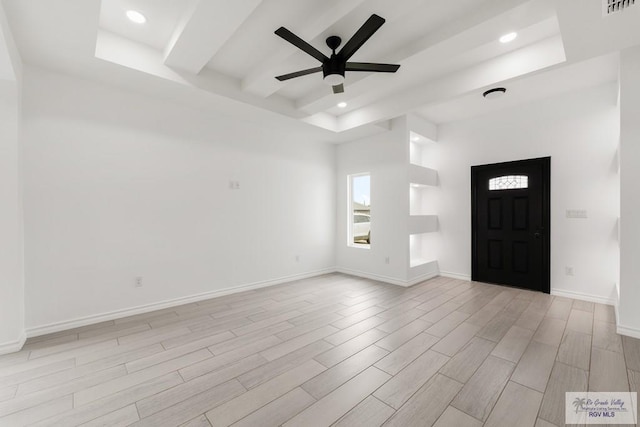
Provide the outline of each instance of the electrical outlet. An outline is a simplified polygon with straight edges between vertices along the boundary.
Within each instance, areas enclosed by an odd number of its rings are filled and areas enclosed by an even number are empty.
[[[387,256],[385,258],[385,264],[390,264],[390,258],[391,257]]]
[[[300,262],[300,256],[298,255],[295,256],[295,261],[298,262]]]
[[[143,278],[142,276],[138,276],[136,277],[135,278],[135,287],[142,287],[143,285]]]
[[[573,267],[569,266],[565,266],[565,275],[570,276],[574,276],[574,271]]]

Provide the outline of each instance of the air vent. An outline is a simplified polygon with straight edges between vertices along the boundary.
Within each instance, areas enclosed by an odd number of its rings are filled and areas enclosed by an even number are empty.
[[[626,8],[631,6],[635,4],[635,0],[603,0],[603,16],[606,16],[617,13],[622,11]]]

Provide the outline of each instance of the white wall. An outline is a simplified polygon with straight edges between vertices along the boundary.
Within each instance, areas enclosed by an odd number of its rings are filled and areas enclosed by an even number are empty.
[[[18,350],[24,341],[24,299],[22,184],[21,161],[21,145],[19,133],[20,119],[20,101],[21,61],[10,33],[2,5],[0,3],[0,354]]]
[[[170,103],[29,67],[25,73],[23,134],[25,143],[26,326],[31,334],[72,326],[71,320],[224,289],[320,271],[334,266],[335,207],[335,146],[301,139],[298,135],[256,126],[238,119],[184,108]],[[143,275],[143,288],[134,287],[134,277]],[[240,190],[229,190],[229,180],[239,181]]]
[[[409,206],[407,173],[408,157],[408,135],[405,121],[397,119],[392,122],[392,129],[384,133],[337,146],[337,179],[335,192],[337,200],[336,266],[343,271],[368,277],[377,278],[394,283],[402,283],[407,281],[408,251],[408,220]],[[369,249],[347,246],[348,205],[347,186],[347,175],[369,172],[371,176],[371,244]],[[389,265],[384,261],[389,256]]]
[[[440,184],[438,211],[441,230],[441,248],[439,263],[441,272],[471,276],[470,166],[513,160],[551,156],[551,292],[610,301],[618,275],[618,250],[616,232],[616,223],[618,215],[619,185],[616,157],[619,130],[616,106],[617,89],[613,83],[588,90],[570,93],[465,121],[442,125],[438,130],[438,165]],[[567,219],[564,212],[568,209],[587,209],[589,219]],[[565,266],[574,267],[574,276],[565,276]]]
[[[14,351],[18,349],[23,331],[24,290],[23,277],[23,246],[22,223],[21,181],[20,170],[20,146],[18,136],[18,122],[19,118],[18,103],[18,90],[15,82],[0,80],[0,237],[0,295],[0,354],[5,353],[4,346],[8,350]]]
[[[640,186],[640,83],[638,79],[640,72],[640,46],[621,51],[620,76],[620,118],[621,122],[620,149],[621,194],[620,233],[620,300],[618,310],[618,332],[640,338],[640,312],[639,308],[640,294]]]

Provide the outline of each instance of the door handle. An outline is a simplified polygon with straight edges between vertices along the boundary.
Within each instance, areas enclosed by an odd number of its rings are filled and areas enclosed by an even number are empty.
[[[542,233],[544,230],[544,228],[542,227],[538,227],[534,233],[534,237],[537,239],[540,239],[542,237]]]

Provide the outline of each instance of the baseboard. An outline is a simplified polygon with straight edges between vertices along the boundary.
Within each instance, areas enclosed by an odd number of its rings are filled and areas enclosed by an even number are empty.
[[[638,339],[640,339],[640,329],[625,326],[620,324],[619,309],[620,296],[619,295],[619,286],[616,282],[615,288],[616,292],[615,293],[615,302],[614,307],[616,322],[616,332],[620,335],[622,335]]]
[[[448,272],[441,271],[439,276],[450,278],[466,281],[471,281],[471,277],[470,275]]]
[[[163,301],[78,318],[27,328],[24,333],[21,342],[17,341],[12,343],[0,344],[0,354],[18,351],[22,346],[27,338],[39,336],[131,316],[214,298],[250,290],[263,288],[289,282],[337,272],[378,281],[402,287],[409,287],[438,276],[448,277],[463,280],[470,280],[470,276],[446,272],[431,272],[421,275],[410,280],[406,280],[339,267],[335,268],[329,268],[252,283]]]
[[[26,337],[30,338],[80,327],[102,322],[150,312],[158,310],[200,301],[237,293],[276,285],[284,283],[318,276],[336,272],[334,267],[310,272],[293,275],[222,289],[189,296],[172,299],[124,309],[116,310],[104,313],[77,318],[65,321],[51,323],[46,325],[31,327],[26,329]]]
[[[342,267],[337,267],[335,270],[336,272],[353,276],[374,280],[405,287],[409,286],[407,282],[403,280],[386,276],[350,269]]]
[[[619,307],[620,297],[619,282],[615,282],[615,296],[614,309],[616,322],[616,326],[620,324],[619,315]]]
[[[640,339],[640,329],[628,327],[621,325],[617,324],[616,330],[619,335],[622,335],[638,339]]]
[[[442,275],[437,271],[435,272],[431,272],[421,275],[418,276],[408,281],[406,286],[412,286],[414,285],[439,276]]]
[[[437,276],[439,273],[429,273],[415,278],[410,281],[401,280],[385,276],[377,275],[344,268],[328,268],[310,272],[242,285],[164,301],[92,315],[44,325],[27,328],[25,338],[29,338],[76,328],[102,322],[113,320],[195,302],[237,293],[250,290],[263,288],[297,280],[309,278],[337,272],[354,276],[366,278],[404,287],[408,287]],[[7,348],[12,348],[18,343],[7,344]]]
[[[0,355],[12,353],[16,352],[21,350],[27,338],[25,331],[22,331],[18,339],[12,342],[0,343]]]
[[[358,270],[354,270],[342,267],[337,267],[335,272],[378,281],[402,287],[409,287],[429,279],[436,277],[440,275],[438,272],[432,272],[421,275],[409,280],[398,279],[387,276],[364,272]]]
[[[602,304],[615,306],[615,298],[607,298],[579,292],[563,290],[551,289],[551,295],[569,298]]]

